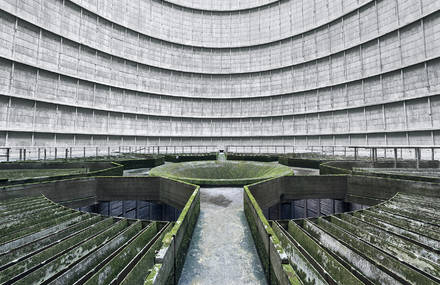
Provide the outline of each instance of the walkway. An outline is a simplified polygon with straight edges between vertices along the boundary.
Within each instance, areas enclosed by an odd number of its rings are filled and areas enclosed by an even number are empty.
[[[180,280],[179,284],[189,285],[208,284],[267,284],[264,274],[243,210],[243,188],[201,188],[201,209],[199,219],[195,228]]]

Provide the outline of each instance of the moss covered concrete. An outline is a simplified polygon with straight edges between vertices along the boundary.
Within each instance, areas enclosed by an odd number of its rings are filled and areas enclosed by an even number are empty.
[[[33,178],[53,176],[73,174],[82,174],[87,173],[88,169],[82,168],[73,168],[71,169],[18,169],[4,170],[0,170],[0,179],[4,179],[13,180],[20,179]]]
[[[158,232],[157,223],[153,222],[144,229],[141,234],[136,237],[135,240],[126,247],[117,255],[109,262],[90,278],[85,284],[88,285],[100,285],[109,284],[118,274],[141,250],[157,233]]]
[[[178,219],[173,226],[164,236],[162,240],[161,247],[155,257],[155,264],[152,270],[145,280],[145,284],[172,284],[174,279],[178,280],[181,272],[192,235],[196,223],[200,212],[200,190],[198,185],[187,184],[194,187],[195,189],[193,193],[186,203]],[[173,252],[175,248],[177,252]]]
[[[280,241],[262,212],[260,207],[247,186],[244,186],[244,210],[259,255],[267,278],[270,284],[302,284],[299,277],[290,264],[285,264],[287,256]]]
[[[275,155],[263,154],[256,154],[236,153],[227,153],[227,159],[230,160],[248,161],[267,162],[274,162],[279,160],[279,156]]]
[[[168,164],[154,168],[150,171],[150,175],[155,176],[160,176],[180,180],[191,183],[204,186],[241,186],[254,183],[272,178],[288,175],[293,175],[293,172],[290,168],[274,163],[252,162],[246,161],[202,161],[198,162],[190,162],[184,163]]]

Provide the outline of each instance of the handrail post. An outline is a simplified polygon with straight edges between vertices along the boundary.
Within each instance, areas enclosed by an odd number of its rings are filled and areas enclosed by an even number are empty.
[[[420,165],[420,158],[421,154],[420,152],[420,148],[415,147],[417,148],[415,148],[416,164],[416,168],[419,169]]]

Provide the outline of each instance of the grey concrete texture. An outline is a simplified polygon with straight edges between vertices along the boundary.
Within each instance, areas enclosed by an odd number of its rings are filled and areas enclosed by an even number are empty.
[[[416,181],[359,175],[326,175],[311,176],[288,176],[274,179],[264,182],[249,186],[250,191],[255,198],[261,208],[265,209],[281,203],[294,200],[313,199],[332,199],[343,200],[347,202],[371,206],[391,198],[397,193],[402,193],[435,197],[440,197],[440,184],[432,182]]]
[[[358,209],[354,212],[311,219],[272,221],[270,225],[281,243],[282,248],[298,279],[304,282],[318,284],[368,284],[372,283],[385,284],[437,284],[440,270],[434,260],[437,260],[438,233],[430,230],[438,227],[438,205],[440,184],[414,181],[352,175],[345,176],[346,188],[345,201],[373,206],[366,209]],[[256,202],[247,213],[248,219],[258,224],[267,223],[264,217],[255,215],[259,210],[259,206],[272,199],[260,194],[272,192],[277,193],[280,202],[285,193],[294,188],[298,193],[297,199],[302,199],[302,184],[296,189],[296,183],[284,184],[279,177],[277,183],[263,183],[249,186],[250,192],[246,192],[245,201],[251,201],[254,195]],[[264,241],[269,227],[259,228],[254,233],[254,239]],[[304,176],[303,178],[312,182],[316,177]],[[327,184],[323,183],[320,187],[325,191]],[[266,189],[254,189],[261,185]],[[319,262],[311,262],[310,256]],[[418,266],[423,263],[427,266]]]
[[[62,203],[66,206],[75,207],[87,206],[96,201],[143,200],[161,202],[182,210],[195,188],[196,187],[163,178],[155,177],[93,177],[91,178],[81,178],[40,183],[4,187],[0,189],[0,200],[21,197],[29,195],[44,195],[53,201]]]
[[[313,142],[317,145],[382,144],[440,144],[439,56],[440,4],[435,0],[415,1],[391,0],[247,1],[200,1],[176,0],[172,2],[147,0],[136,1],[72,0],[22,1],[0,0],[0,145],[108,145],[133,143],[180,145],[189,141],[197,143],[214,143],[233,141],[239,144],[308,144]]]
[[[196,225],[183,269],[179,284],[183,285],[204,284],[267,284],[264,274],[243,210],[243,188],[201,188],[201,202],[199,219]]]
[[[326,176],[312,175],[310,176],[287,176],[271,180],[250,186],[249,187],[253,195],[258,202],[261,208],[267,208],[275,205],[282,201],[309,199],[344,199],[347,192],[347,176]],[[271,189],[271,191],[267,191],[267,189]]]

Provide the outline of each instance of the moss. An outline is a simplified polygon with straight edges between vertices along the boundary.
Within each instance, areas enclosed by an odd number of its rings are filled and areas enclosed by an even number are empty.
[[[172,228],[167,232],[162,240],[162,245],[159,251],[162,256],[160,259],[164,259],[165,255],[170,252],[169,249],[172,244],[174,235],[179,242],[176,257],[176,278],[178,279],[184,263],[187,250],[189,246],[194,228],[197,221],[200,210],[200,201],[199,186],[185,183],[196,188],[186,203],[178,219],[174,224]],[[168,276],[162,276],[166,283],[171,282],[174,278],[173,276],[174,272],[170,272]],[[159,274],[160,267],[156,273]],[[150,280],[154,277],[149,276]]]
[[[80,246],[73,248],[66,253],[40,268],[18,281],[17,284],[27,284],[42,283],[62,271],[66,269],[78,260],[91,253],[107,242],[125,228],[126,228],[128,224],[127,220],[120,220],[101,233],[81,244]]]
[[[292,238],[299,244],[321,265],[332,277],[338,284],[345,284],[350,285],[359,284],[363,284],[360,280],[355,277],[349,270],[342,265],[331,255],[315,241],[310,237],[296,224],[292,221],[289,221],[288,226],[288,231]]]
[[[186,154],[182,153],[184,154],[168,154],[164,156],[164,160],[168,162],[172,162],[176,163],[181,162],[198,161],[215,160],[217,159],[217,153],[210,153],[190,154]]]
[[[303,284],[299,279],[296,273],[293,269],[291,265],[289,264],[283,264],[282,266],[284,271],[287,274],[290,284],[299,285]]]
[[[307,285],[322,284],[326,283],[325,279],[319,274],[313,266],[306,258],[301,252],[289,239],[285,233],[281,229],[278,225],[273,223],[272,227],[280,240],[284,249],[284,250],[290,259],[290,263],[293,269],[297,273],[303,284]]]
[[[55,280],[52,284],[56,284],[60,285],[67,284],[73,284],[78,281],[82,285],[83,279],[87,280],[93,272],[95,272],[98,267],[104,263],[106,259],[111,258],[112,255],[116,255],[121,250],[126,247],[134,236],[142,230],[142,221],[136,221],[110,241],[104,245],[98,250],[84,259]]]
[[[2,229],[2,235],[0,238],[0,243],[8,242],[32,233],[35,233],[49,226],[55,225],[59,223],[59,221],[64,219],[65,215],[70,214],[74,212],[73,210],[69,209],[55,207],[49,209],[43,213],[34,213],[35,216],[32,216],[32,218],[27,217],[23,219],[24,222],[12,226],[7,229]],[[19,219],[24,218],[22,217],[18,217]]]
[[[109,284],[118,274],[142,249],[157,233],[157,223],[153,222],[147,226],[140,235],[136,237],[133,241],[109,262],[96,273],[85,283],[86,285],[97,284]]]
[[[269,268],[268,257],[269,252],[266,252],[266,248],[262,239],[258,231],[257,225],[257,221],[252,217],[254,216],[253,211],[258,219],[258,220],[263,226],[266,232],[267,236],[270,236],[270,240],[277,252],[282,259],[285,255],[282,245],[275,233],[263,214],[261,209],[247,186],[244,186],[244,206],[245,214],[247,219],[256,245],[257,251],[260,257],[266,276],[269,276],[269,270],[270,270],[272,278],[269,282],[271,284],[277,284],[279,281],[272,277],[276,276],[275,275],[272,268]],[[301,284],[296,274],[291,267],[284,267],[283,265],[283,269],[288,269],[290,272],[285,272],[290,280],[294,284]]]
[[[362,253],[362,255],[367,257],[371,260],[373,260],[375,264],[390,271],[410,284],[435,284],[429,278],[407,266],[391,256],[374,247],[368,243],[361,241],[356,235],[352,235],[335,224],[321,218],[317,220],[319,226],[338,239],[349,245]]]
[[[290,155],[284,155],[279,157],[279,163],[287,166],[296,167],[300,167],[318,169],[320,168],[320,164],[325,161],[320,159],[310,158],[301,158],[293,157]]]
[[[83,242],[89,238],[99,233],[107,228],[112,225],[113,221],[110,217],[107,219],[102,221],[89,227],[83,231],[64,241],[43,251],[12,266],[3,271],[0,277],[0,282],[4,282],[11,279],[20,274],[42,263],[47,261],[68,249],[79,244]]]
[[[6,187],[10,185],[42,183],[41,182],[67,180],[83,177],[104,176],[122,176],[125,169],[152,167],[160,165],[164,163],[164,156],[138,155],[133,154],[128,156],[108,157],[106,156],[92,159],[74,158],[66,160],[35,161],[16,162],[2,163],[2,169],[0,169],[0,178],[5,177],[11,178],[11,176],[21,180],[3,181],[0,183]],[[92,168],[97,162],[102,163],[108,162],[106,166],[96,169],[96,165]],[[78,162],[86,167],[77,168]],[[58,164],[60,168],[56,168]]]
[[[153,285],[156,278],[162,266],[162,264],[155,264],[152,269],[150,274],[147,277],[144,283],[144,285]]]
[[[371,226],[350,215],[344,214],[340,216],[340,219],[332,216],[331,221],[340,227],[345,229],[359,238],[392,255],[403,262],[407,263],[419,268],[427,273],[440,278],[440,266],[435,261],[438,257],[438,255],[424,249],[425,248],[389,233],[376,227]]]
[[[155,257],[155,252],[162,246],[162,242],[164,235],[172,228],[170,223],[163,231],[158,238],[139,261],[127,275],[121,283],[121,285],[143,284],[148,275],[148,269],[152,269],[154,267]]]
[[[162,248],[165,248],[170,246],[173,236],[176,235],[180,228],[180,227],[185,219],[188,215],[188,213],[191,208],[194,201],[198,198],[198,203],[200,202],[199,199],[199,188],[197,185],[196,188],[191,196],[188,200],[178,219],[175,223],[174,227],[166,234],[163,240],[163,244]]]
[[[278,159],[280,158],[276,155],[258,154],[253,154],[235,153],[228,153],[227,155],[227,159],[230,160],[240,160],[249,161],[268,162],[272,162],[280,160]]]
[[[150,175],[155,176],[160,176],[180,180],[199,185],[209,185],[224,186],[237,185],[241,186],[254,183],[268,179],[288,175],[293,175],[293,171],[289,168],[275,163],[263,163],[243,161],[238,162],[228,161],[203,161],[199,162],[194,162],[170,164],[165,165],[155,168],[150,171]]]
[[[41,177],[61,175],[76,174],[82,174],[87,173],[88,169],[84,168],[73,168],[71,169],[12,169],[0,170],[0,179],[5,178],[10,180]]]
[[[24,246],[16,248],[7,254],[0,256],[0,266],[7,264],[26,256],[31,254],[46,247],[46,246],[53,245],[61,241],[87,226],[97,222],[100,220],[100,217],[96,216],[92,218],[87,214],[82,215],[72,214],[73,215],[64,216],[66,222],[60,219],[61,227],[57,223],[57,226],[54,226],[52,231],[47,230],[44,234],[49,234],[53,231],[57,231],[55,233],[46,237],[42,239],[37,242],[33,242],[29,243]]]

